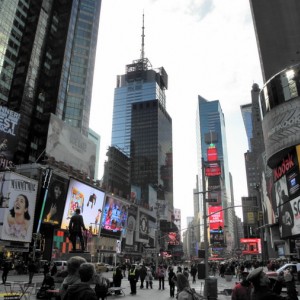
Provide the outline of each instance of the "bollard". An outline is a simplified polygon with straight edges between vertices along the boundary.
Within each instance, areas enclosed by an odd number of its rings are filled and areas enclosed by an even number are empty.
[[[209,278],[205,278],[204,291],[204,298],[210,300],[214,300],[218,298],[217,285],[217,278],[213,277],[207,277]]]

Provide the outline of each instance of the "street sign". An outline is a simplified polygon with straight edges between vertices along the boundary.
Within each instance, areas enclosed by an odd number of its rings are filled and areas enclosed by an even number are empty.
[[[239,256],[242,255],[242,250],[238,248],[238,249],[235,250],[235,254]]]
[[[206,199],[206,202],[210,203],[214,203],[218,202],[218,199]]]

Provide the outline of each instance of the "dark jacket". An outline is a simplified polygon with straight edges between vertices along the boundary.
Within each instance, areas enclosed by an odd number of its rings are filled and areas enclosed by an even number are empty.
[[[94,290],[90,287],[89,283],[82,283],[82,282],[77,284],[71,285],[69,286],[66,294],[63,299],[64,300],[98,300],[98,299]]]
[[[82,215],[78,214],[76,214],[72,216],[69,224],[69,229],[70,233],[75,232],[80,232],[82,227],[85,231],[85,226],[84,224]]]
[[[290,298],[284,297],[283,297],[273,292],[272,291],[265,288],[266,289],[254,290],[254,291],[251,296],[251,300],[286,300]]]

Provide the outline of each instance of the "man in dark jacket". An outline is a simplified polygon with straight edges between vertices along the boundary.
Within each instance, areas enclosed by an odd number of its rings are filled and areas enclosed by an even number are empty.
[[[95,291],[89,286],[92,282],[95,275],[95,269],[93,264],[89,263],[84,263],[80,265],[79,270],[79,274],[81,282],[76,284],[70,285],[65,296],[62,300],[98,300]]]
[[[113,272],[113,281],[114,287],[121,287],[121,282],[123,278],[122,273],[122,271],[119,265],[118,265]],[[118,292],[115,292],[115,294],[120,294],[119,290]]]
[[[147,269],[145,265],[142,265],[139,271],[140,280],[141,282],[140,287],[142,290],[144,286],[144,282],[147,274]]]
[[[69,225],[70,239],[72,243],[73,249],[71,250],[76,251],[76,241],[77,235],[80,239],[81,247],[82,252],[83,251],[85,250],[84,241],[82,233],[82,229],[85,230],[86,230],[83,220],[82,214],[81,216],[80,213],[80,209],[76,209],[75,213],[76,214],[71,217]]]

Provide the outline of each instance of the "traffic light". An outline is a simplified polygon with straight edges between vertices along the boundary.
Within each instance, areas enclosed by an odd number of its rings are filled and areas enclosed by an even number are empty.
[[[223,233],[223,229],[222,226],[219,226],[218,231],[219,229],[219,233]]]

